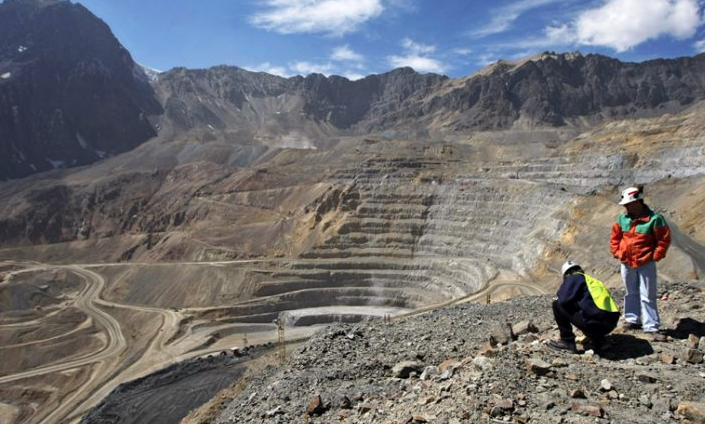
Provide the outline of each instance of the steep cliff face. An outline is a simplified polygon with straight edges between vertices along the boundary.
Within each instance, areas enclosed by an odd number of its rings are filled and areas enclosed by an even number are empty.
[[[407,67],[353,81],[337,76],[312,75],[286,79],[230,67],[191,71],[179,69],[162,75],[157,85],[167,109],[164,126],[175,129],[171,137],[186,129],[206,140],[236,134],[242,138],[274,138],[291,135],[314,140],[310,144],[321,144],[321,140],[332,135],[382,133],[389,131],[409,137],[423,137],[435,132],[464,133],[481,130],[530,129],[540,127],[582,126],[611,119],[652,116],[681,110],[705,97],[705,55],[668,60],[657,60],[641,63],[625,63],[601,55],[561,54],[546,53],[519,62],[499,62],[477,74],[461,79],[453,79],[433,74],[420,74]]]
[[[0,179],[16,178],[59,167],[89,164],[106,156],[128,151],[156,134],[146,116],[160,113],[161,109],[146,78],[133,61],[130,55],[114,37],[107,25],[82,6],[65,1],[43,0],[9,0],[0,4]]]
[[[347,133],[360,133],[359,124],[379,115],[393,114],[406,117],[405,102],[412,98],[426,96],[449,78],[433,74],[421,75],[408,68],[398,69],[385,74],[369,76],[355,82],[342,77],[314,74],[304,77],[283,78],[262,73],[251,72],[237,67],[220,66],[204,70],[190,70],[179,68],[160,75],[156,87],[165,109],[165,114],[160,122],[162,138],[166,140],[189,137],[204,141],[219,139],[233,140],[240,143],[259,143],[279,147],[320,147],[331,137]],[[383,121],[377,126],[384,127]]]
[[[625,63],[601,55],[559,54],[546,53],[537,57],[515,63],[499,63],[482,75],[470,76],[443,95],[433,98],[426,102],[427,109],[445,109],[456,112],[456,118],[450,129],[474,128],[483,129],[507,129],[520,119],[530,126],[558,126],[577,123],[581,118],[596,122],[617,118],[651,116],[683,109],[705,95],[705,55],[669,60],[657,60],[640,63]]]

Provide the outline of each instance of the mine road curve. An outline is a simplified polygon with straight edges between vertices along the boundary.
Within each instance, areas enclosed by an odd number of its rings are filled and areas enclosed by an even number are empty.
[[[478,291],[463,297],[417,309],[404,314],[399,315],[392,318],[399,318],[417,315],[425,313],[448,306],[475,301],[485,298],[489,294],[502,289],[507,289],[516,288],[520,290],[522,294],[531,295],[537,295],[546,294],[546,291],[534,284],[527,283],[516,281],[511,281],[491,280]]]
[[[83,357],[14,374],[8,376],[0,377],[0,384],[22,379],[65,370],[89,364],[109,358],[126,348],[126,342],[118,322],[111,316],[96,307],[94,303],[104,287],[105,281],[103,277],[96,273],[76,266],[56,266],[52,265],[46,267],[66,269],[79,275],[86,281],[86,286],[75,302],[77,307],[84,311],[98,323],[106,329],[108,340],[106,346],[99,351]]]
[[[126,342],[118,323],[113,317],[99,309],[96,304],[113,307],[133,309],[160,314],[163,318],[161,334],[150,345],[149,350],[166,353],[168,349],[168,341],[172,332],[178,329],[179,314],[169,310],[139,306],[118,304],[98,299],[106,284],[103,276],[85,268],[108,266],[131,266],[140,264],[128,263],[65,265],[54,265],[33,263],[31,268],[19,272],[25,272],[48,269],[65,269],[78,275],[84,279],[86,286],[75,300],[75,305],[107,330],[107,345],[100,350],[83,357],[34,369],[0,378],[0,384],[54,372],[57,372],[105,360],[118,354],[126,348]],[[536,285],[514,281],[490,281],[477,292],[467,296],[416,310],[402,316],[415,315],[449,305],[483,299],[488,293],[507,288],[518,288],[523,294],[540,294],[544,292]],[[45,423],[57,422],[73,412],[81,411],[102,399],[114,384],[101,384],[101,388],[83,400],[78,408],[76,402],[85,395],[86,386],[72,393],[61,401],[60,405],[41,421]],[[209,265],[214,266],[237,263],[250,263],[288,261],[292,259],[278,258],[274,259],[254,259],[206,262],[185,262],[180,264]],[[161,264],[141,264],[144,265],[163,265]]]

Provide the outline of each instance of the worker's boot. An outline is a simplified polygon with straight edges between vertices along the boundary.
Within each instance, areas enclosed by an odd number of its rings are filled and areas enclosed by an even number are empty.
[[[554,349],[558,350],[562,350],[569,351],[573,353],[577,351],[575,342],[570,342],[561,339],[557,340],[552,340],[548,342],[548,346]]]

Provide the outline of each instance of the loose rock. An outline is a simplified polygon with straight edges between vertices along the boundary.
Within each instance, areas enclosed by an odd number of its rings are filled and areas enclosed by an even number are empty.
[[[694,424],[705,424],[705,403],[697,402],[680,402],[677,408],[677,412],[684,417],[689,420]]]

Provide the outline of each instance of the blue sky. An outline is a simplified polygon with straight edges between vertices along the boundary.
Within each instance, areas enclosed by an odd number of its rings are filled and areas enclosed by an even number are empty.
[[[139,63],[162,71],[175,67],[202,68],[224,64],[285,76],[306,75],[313,72],[341,75],[354,79],[374,73],[382,73],[401,66],[410,66],[420,72],[434,72],[456,77],[468,75],[500,59],[515,60],[548,50],[559,52],[573,51],[602,53],[626,61],[641,61],[661,57],[689,56],[705,51],[705,31],[702,0],[497,0],[493,2],[466,0],[80,0],[82,4],[107,23],[121,42]]]

